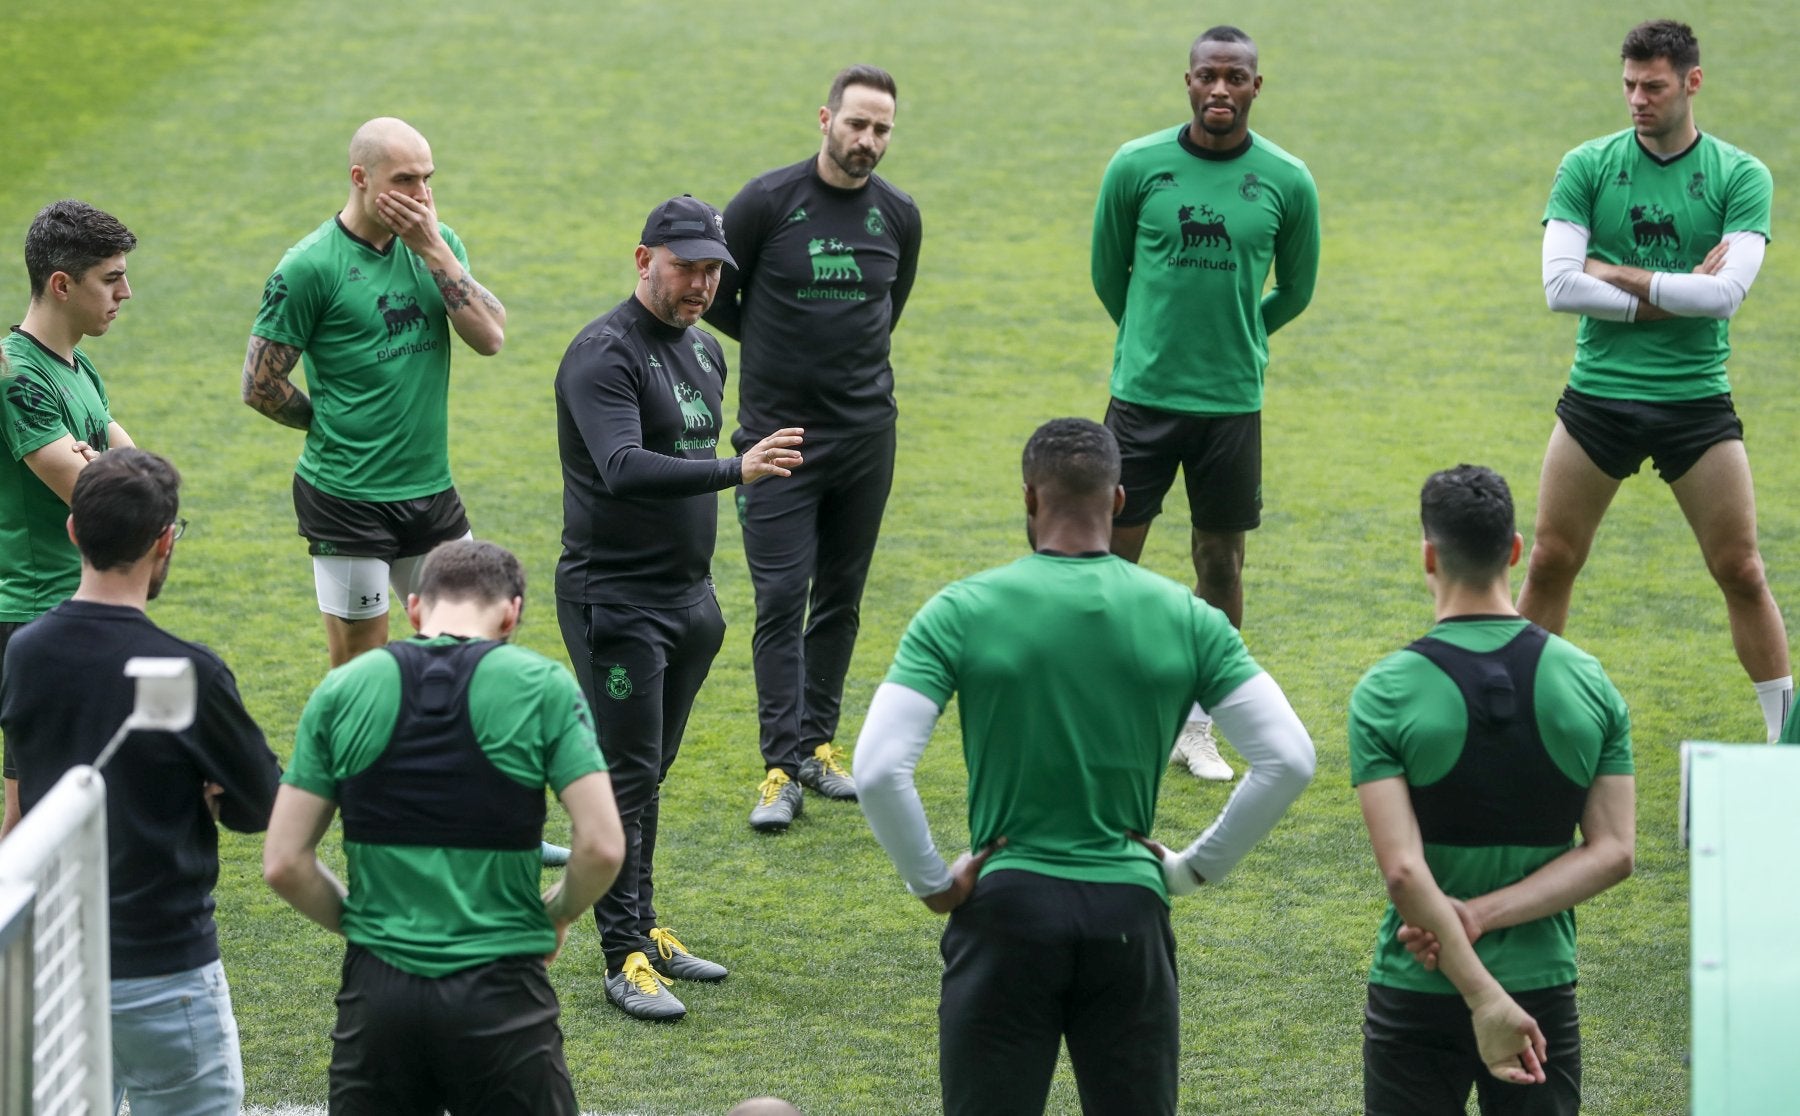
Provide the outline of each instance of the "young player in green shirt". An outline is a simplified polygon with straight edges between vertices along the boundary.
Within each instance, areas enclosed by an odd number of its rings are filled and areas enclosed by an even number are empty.
[[[1623,879],[1632,870],[1635,810],[1629,720],[1621,697],[1594,658],[1518,616],[1510,604],[1509,572],[1521,553],[1509,488],[1492,470],[1464,465],[1429,477],[1421,494],[1422,564],[1435,604],[1436,624],[1425,637],[1383,660],[1365,675],[1350,698],[1350,772],[1391,902],[1379,929],[1369,981],[1364,1048],[1365,1109],[1385,1114],[1461,1112],[1474,1085],[1484,1114],[1578,1112],[1581,1076],[1573,906]]]
[[[1620,484],[1649,458],[1675,497],[1725,598],[1734,648],[1757,694],[1767,740],[1775,740],[1792,701],[1793,687],[1784,621],[1768,586],[1757,541],[1754,489],[1742,430],[1727,383],[1728,325],[1758,274],[1770,232],[1771,176],[1760,160],[1696,128],[1691,103],[1703,84],[1698,42],[1686,24],[1657,19],[1632,28],[1622,45],[1623,87],[1633,127],[1580,145],[1561,161],[1544,216],[1543,281],[1551,310],[1581,315],[1575,358],[1542,468],[1532,549],[1518,610],[1553,633],[1565,630],[1575,581],[1590,552],[1600,523]]]
[[[1041,1113],[1060,1044],[1066,1038],[1086,1113],[1174,1113],[1177,1099],[1179,1010],[1168,900],[1222,877],[1268,832],[1311,779],[1315,759],[1310,739],[1277,684],[1253,661],[1229,620],[1186,588],[1107,553],[1112,520],[1123,500],[1117,443],[1108,430],[1085,419],[1059,419],[1041,426],[1024,449],[1026,533],[1035,553],[946,587],[913,618],[866,718],[853,763],[862,809],[911,893],[950,920],[943,937],[940,1052],[945,1112],[951,1114]],[[1170,744],[1195,700],[1210,708],[1254,766],[1213,826],[1179,854],[1148,840]],[[977,852],[947,866],[936,851],[912,775],[943,707],[958,697],[968,781],[968,829]]]
[[[1261,523],[1261,414],[1269,335],[1298,316],[1311,300],[1321,245],[1316,188],[1304,164],[1249,128],[1249,113],[1262,84],[1255,43],[1237,27],[1219,26],[1205,31],[1192,45],[1186,78],[1193,119],[1126,144],[1114,156],[1103,178],[1093,226],[1092,277],[1095,291],[1118,327],[1106,424],[1119,440],[1127,500],[1114,525],[1111,550],[1135,563],[1179,466],[1184,475],[1192,521],[1192,551],[1197,593],[1241,626],[1245,535]],[[1217,750],[1204,709],[1196,706],[1172,756],[1201,778],[1229,781],[1234,774]],[[1263,293],[1272,267],[1276,285]]]

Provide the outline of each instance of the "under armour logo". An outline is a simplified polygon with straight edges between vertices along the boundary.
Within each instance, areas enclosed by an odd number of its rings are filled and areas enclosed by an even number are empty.
[[[378,605],[382,603],[382,595],[378,593],[371,596],[367,595],[361,596],[361,606],[366,607],[374,605]]]

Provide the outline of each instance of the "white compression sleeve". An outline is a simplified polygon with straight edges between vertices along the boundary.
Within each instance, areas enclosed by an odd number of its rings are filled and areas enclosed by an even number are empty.
[[[1165,880],[1172,894],[1187,894],[1202,882],[1220,880],[1270,830],[1309,783],[1315,770],[1316,757],[1312,741],[1284,694],[1269,674],[1261,673],[1241,685],[1210,710],[1215,721],[1236,750],[1251,762],[1251,771],[1234,790],[1219,818],[1187,849],[1163,861]]]
[[[1629,293],[1584,272],[1590,233],[1585,227],[1563,220],[1546,221],[1542,253],[1542,278],[1548,306],[1552,311],[1579,314],[1601,320],[1618,321],[1634,321],[1639,299]]]
[[[1722,241],[1730,246],[1717,273],[1712,275],[1657,272],[1651,278],[1650,301],[1662,309],[1679,316],[1728,319],[1739,309],[1758,273],[1765,256],[1766,242],[1760,233],[1744,230],[1727,234]]]
[[[854,751],[852,766],[859,804],[877,840],[890,857],[911,894],[922,897],[940,892],[952,885],[949,867],[935,848],[913,775],[941,711],[926,695],[895,683],[881,683],[870,705]]]

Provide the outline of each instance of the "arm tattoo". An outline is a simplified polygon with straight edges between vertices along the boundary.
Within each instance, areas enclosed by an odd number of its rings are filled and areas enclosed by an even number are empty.
[[[301,356],[301,349],[253,335],[250,341],[243,372],[242,396],[245,403],[279,424],[301,430],[309,430],[313,413],[311,401],[306,394],[288,381]]]
[[[454,314],[477,301],[489,312],[497,317],[505,313],[502,304],[465,270],[458,278],[452,280],[444,269],[431,269],[431,274],[443,298],[447,313]]]
[[[471,304],[473,281],[465,271],[457,279],[451,279],[446,270],[433,268],[430,272],[443,298],[447,313],[454,314]]]

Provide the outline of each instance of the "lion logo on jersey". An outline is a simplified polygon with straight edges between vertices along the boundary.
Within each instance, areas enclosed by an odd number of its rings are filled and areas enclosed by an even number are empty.
[[[714,423],[713,416],[698,390],[686,383],[677,383],[674,387],[674,392],[684,420],[684,430],[703,429],[711,429]]]
[[[1177,212],[1183,239],[1182,249],[1198,247],[1216,247],[1222,242],[1226,250],[1230,250],[1233,244],[1225,226],[1224,217],[1202,203],[1198,208],[1198,220],[1196,220],[1196,206],[1181,206]]]
[[[1630,210],[1634,240],[1637,248],[1660,249],[1680,249],[1680,239],[1676,232],[1673,215],[1668,213],[1659,205],[1653,204],[1649,206],[1633,206]]]
[[[379,297],[376,303],[385,323],[389,340],[414,330],[428,328],[424,312],[418,306],[415,296],[401,292],[390,292]]]
[[[852,249],[836,237],[828,239],[813,239],[808,241],[808,251],[811,259],[814,282],[831,280],[840,281],[852,279],[861,282],[863,276]]]

